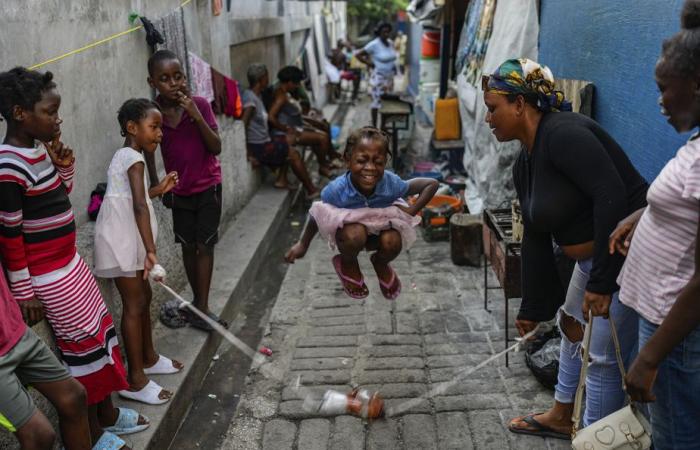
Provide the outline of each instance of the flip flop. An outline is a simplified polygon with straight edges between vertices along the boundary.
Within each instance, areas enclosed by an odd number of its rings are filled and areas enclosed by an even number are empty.
[[[182,368],[176,368],[173,364],[172,360],[160,354],[158,361],[152,366],[148,368],[144,368],[144,374],[149,375],[156,375],[173,374],[178,372],[182,370]]]
[[[161,399],[159,395],[163,388],[152,380],[151,380],[139,391],[122,390],[118,392],[120,396],[127,399],[153,405],[159,405],[168,402],[171,398]]]
[[[116,435],[125,435],[139,432],[144,430],[150,426],[150,422],[148,418],[144,416],[141,416],[146,420],[146,424],[138,424],[140,414],[131,408],[117,408],[119,414],[116,423],[113,425],[108,427],[104,427],[104,431],[112,433]]]
[[[350,297],[354,299],[364,299],[369,295],[369,291],[364,281],[363,277],[359,280],[353,279],[343,274],[341,264],[341,255],[335,255],[332,260],[333,265],[336,272],[340,280],[343,287],[344,292]],[[351,292],[347,287],[345,283],[350,283],[351,285],[356,286],[362,289],[363,293],[360,294]]]
[[[126,442],[114,434],[105,430],[101,436],[92,448],[95,450],[117,450],[121,449],[126,446]]]
[[[569,434],[558,432],[549,427],[538,422],[534,417],[543,413],[533,413],[528,415],[518,418],[512,420],[511,423],[516,420],[524,422],[534,429],[519,428],[509,424],[508,428],[512,433],[543,437],[548,437],[563,440],[570,441],[571,437]]]
[[[391,277],[389,282],[385,282],[378,277],[380,289],[384,297],[388,300],[395,300],[400,295],[402,286],[401,282],[397,274],[393,268],[387,263],[387,267],[391,273]],[[369,257],[374,264],[374,255]]]
[[[187,321],[192,327],[200,329],[200,330],[209,332],[213,331],[213,327],[209,323],[203,319],[198,315],[189,310],[183,310],[184,316]],[[207,315],[210,319],[227,329],[229,324],[210,311]]]

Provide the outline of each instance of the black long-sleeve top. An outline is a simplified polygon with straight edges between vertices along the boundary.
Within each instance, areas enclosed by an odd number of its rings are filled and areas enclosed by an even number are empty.
[[[534,145],[530,153],[523,147],[513,169],[514,182],[523,215],[524,233],[522,247],[522,302],[519,315],[520,319],[539,321],[552,319],[565,298],[565,288],[558,277],[553,253],[552,238],[559,245],[574,245],[594,241],[593,265],[586,290],[601,294],[610,294],[618,290],[616,279],[623,262],[621,255],[608,255],[608,239],[618,222],[635,210],[645,206],[648,184],[635,168],[620,146],[596,122],[581,114],[566,112],[544,113],[538,128]]]

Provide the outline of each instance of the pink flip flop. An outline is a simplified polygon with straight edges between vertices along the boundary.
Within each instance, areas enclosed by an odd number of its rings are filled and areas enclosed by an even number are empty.
[[[397,274],[391,266],[387,264],[387,266],[391,273],[391,277],[389,282],[385,282],[378,277],[380,289],[384,297],[388,300],[395,300],[400,295],[402,286],[399,278]],[[370,258],[374,264],[374,254]]]
[[[332,260],[333,265],[336,272],[340,280],[343,287],[344,292],[350,297],[354,299],[362,299],[366,298],[370,294],[364,281],[362,277],[359,281],[351,278],[343,274],[341,266],[341,255],[335,255]],[[353,293],[346,287],[346,283],[349,283],[362,289],[364,294]]]

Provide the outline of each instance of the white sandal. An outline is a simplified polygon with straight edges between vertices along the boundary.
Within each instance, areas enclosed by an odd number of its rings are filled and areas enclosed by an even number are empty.
[[[162,355],[159,355],[159,359],[153,366],[148,368],[144,368],[144,374],[149,375],[158,375],[173,374],[181,371],[183,368],[176,368],[173,364],[172,360]]]
[[[119,391],[119,395],[124,398],[152,405],[159,405],[168,402],[171,398],[162,399],[158,396],[164,389],[152,380],[150,380],[140,391],[135,391],[123,390]]]

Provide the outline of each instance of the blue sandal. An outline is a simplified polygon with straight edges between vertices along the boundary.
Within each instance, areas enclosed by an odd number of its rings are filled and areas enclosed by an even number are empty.
[[[125,435],[139,432],[144,430],[149,427],[150,423],[149,419],[147,417],[143,416],[146,421],[146,424],[139,424],[139,413],[133,409],[120,407],[122,408],[117,408],[119,413],[116,423],[109,427],[105,427],[103,431],[119,435]]]
[[[117,450],[121,449],[126,446],[126,442],[114,434],[106,431],[104,431],[97,443],[91,448],[94,450]]]

